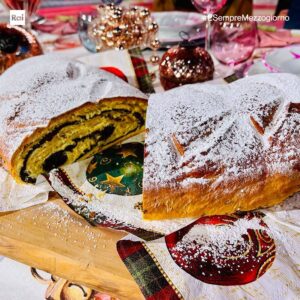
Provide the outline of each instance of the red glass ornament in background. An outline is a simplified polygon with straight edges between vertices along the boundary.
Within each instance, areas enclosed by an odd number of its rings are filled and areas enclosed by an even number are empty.
[[[160,79],[161,83],[165,90],[167,90],[186,84],[191,84],[195,83],[202,82],[213,79],[214,69],[214,64],[212,59],[210,55],[206,50],[201,47],[196,46],[191,43],[186,41],[168,50],[163,56],[161,60],[159,69],[160,73]]]
[[[166,244],[170,254],[176,264],[182,269],[195,278],[203,282],[210,284],[227,286],[247,284],[256,280],[265,274],[275,260],[276,250],[275,242],[271,235],[267,225],[263,220],[259,213],[248,212],[237,216],[220,216],[202,217],[195,222],[165,237]],[[232,235],[235,239],[234,227],[236,222],[240,219],[250,220],[255,218],[260,219],[260,224],[263,229],[248,229],[246,234],[243,234],[240,238],[240,243],[236,243],[235,247],[232,246],[230,241],[223,241],[224,248],[218,248],[219,244],[210,244],[210,235],[207,242],[204,237],[202,242],[194,240],[189,244],[180,244],[194,227],[208,224],[221,228],[221,226],[230,224],[232,227]]]
[[[115,75],[121,79],[128,83],[128,80],[125,74],[119,69],[115,67],[109,66],[104,67],[106,66],[102,67],[99,68],[105,71],[109,72]]]

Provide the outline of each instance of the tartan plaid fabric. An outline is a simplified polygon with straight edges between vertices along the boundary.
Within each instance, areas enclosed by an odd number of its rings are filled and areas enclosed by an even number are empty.
[[[147,66],[147,64],[143,56],[142,52],[140,48],[129,49],[129,53],[131,57],[132,63],[134,67],[139,86],[140,90],[145,93],[148,94],[155,93],[155,91],[152,83],[152,79],[149,73]]]
[[[120,256],[124,263],[139,286],[143,294],[147,300],[177,300],[182,299],[178,291],[173,288],[170,283],[161,271],[158,265],[152,258],[150,254],[146,249],[142,242],[137,242],[126,240],[122,240],[117,243],[117,249]]]
[[[227,77],[224,78],[224,79],[226,83],[230,83],[235,81],[239,79],[236,74],[232,74],[234,75],[231,75]]]

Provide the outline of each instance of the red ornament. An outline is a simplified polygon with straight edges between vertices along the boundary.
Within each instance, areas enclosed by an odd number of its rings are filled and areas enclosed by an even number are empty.
[[[115,75],[120,78],[126,82],[128,82],[128,80],[125,74],[119,69],[115,67],[108,66],[106,67],[101,67],[99,68],[105,71],[109,72]]]
[[[22,28],[17,26],[13,26],[5,23],[0,23],[0,74],[4,72],[8,68],[17,62],[30,57],[43,54],[43,52],[41,47],[34,35],[33,35]]]
[[[161,61],[159,70],[160,72],[160,79],[161,83],[165,90],[171,89],[181,85],[202,82],[213,79],[214,67],[213,61],[209,53],[204,49],[200,47],[191,45],[192,44],[183,43],[183,44],[172,48],[167,51],[163,56]]]
[[[261,218],[260,214],[252,213],[247,213],[239,217],[235,216],[219,216],[205,217],[201,218],[192,224],[176,232],[166,236],[165,240],[171,256],[178,266],[191,275],[199,280],[209,284],[222,285],[226,286],[247,284],[256,280],[264,274],[271,266],[275,258],[275,244],[273,239],[269,234],[268,228]],[[224,234],[215,235],[214,232]]]

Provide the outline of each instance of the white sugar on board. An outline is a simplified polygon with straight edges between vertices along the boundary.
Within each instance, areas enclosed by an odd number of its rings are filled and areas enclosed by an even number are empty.
[[[46,224],[50,232],[54,232],[54,236],[59,238],[64,241],[69,240],[67,241],[78,245],[79,241],[75,239],[73,240],[69,239],[72,234],[70,234],[70,225],[79,226],[82,238],[88,241],[93,243],[92,247],[95,249],[97,248],[97,243],[102,237],[101,232],[95,232],[94,228],[87,224],[83,223],[87,221],[82,221],[76,220],[76,218],[70,215],[68,211],[57,204],[53,202],[48,202],[37,209],[41,212],[37,214],[44,219],[48,220]],[[35,216],[34,218],[35,220],[39,217]]]

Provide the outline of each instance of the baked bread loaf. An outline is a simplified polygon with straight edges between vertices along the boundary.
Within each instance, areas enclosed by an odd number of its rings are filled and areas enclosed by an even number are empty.
[[[144,166],[143,195],[144,219],[158,219],[221,214],[228,214],[239,210],[246,211],[277,204],[300,189],[300,79],[294,75],[282,74],[268,74],[255,76],[243,79],[228,85],[191,85],[178,88],[162,94],[157,94],[150,97],[146,123],[147,131]]]
[[[48,173],[51,169],[83,159],[95,154],[100,150],[117,143],[144,130],[144,123],[147,103],[145,95],[113,75],[75,61],[71,61],[56,55],[44,55],[28,59],[16,64],[0,76],[0,152],[5,166],[11,173],[17,182],[35,183],[38,174]]]
[[[6,23],[0,23],[0,74],[4,72],[8,68],[17,62],[30,57],[40,55],[43,53],[42,49],[35,36],[28,32],[24,29],[20,27],[10,25]]]

